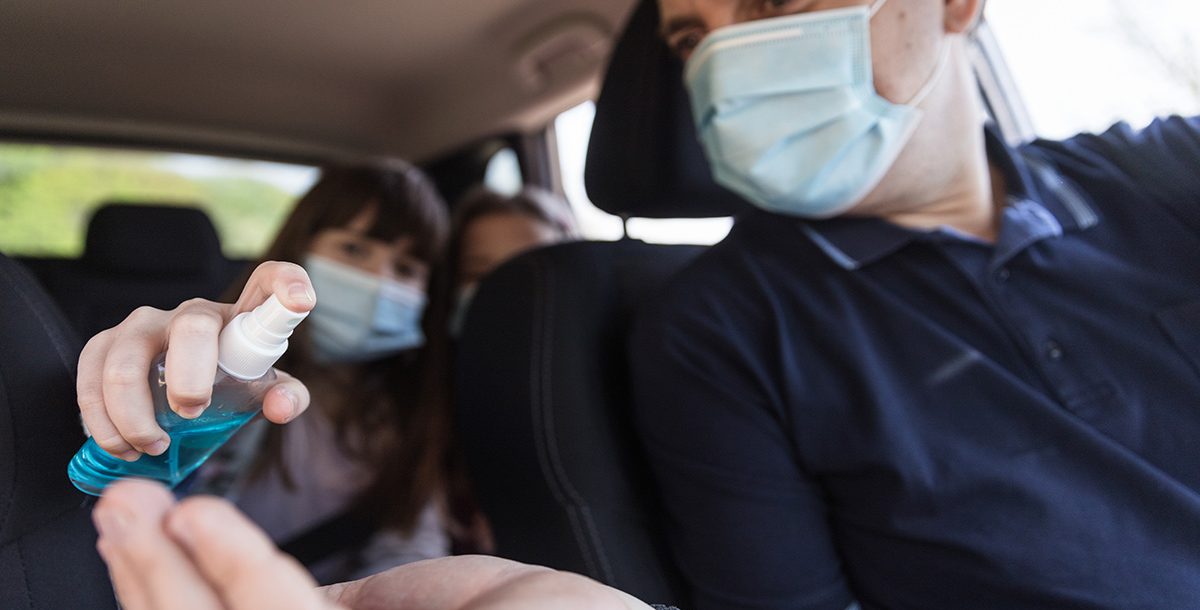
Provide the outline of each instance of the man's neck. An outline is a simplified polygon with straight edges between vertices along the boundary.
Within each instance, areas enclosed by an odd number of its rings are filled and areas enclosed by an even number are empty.
[[[989,242],[995,241],[999,232],[1000,220],[1007,198],[1007,186],[1003,174],[989,163],[983,127],[983,107],[972,71],[963,54],[959,53],[941,90],[929,98],[922,125],[892,169],[889,184],[881,184],[875,194],[875,201],[868,200],[858,212],[864,216],[876,216],[902,226],[926,230],[948,227]]]
[[[1000,221],[1007,198],[1007,185],[1003,173],[988,162],[986,155],[978,155],[974,163],[962,166],[961,170],[947,180],[940,188],[927,190],[923,195],[927,198],[917,205],[909,204],[898,208],[896,212],[882,214],[883,218],[898,225],[926,230],[948,227],[988,242],[995,242],[999,231]]]

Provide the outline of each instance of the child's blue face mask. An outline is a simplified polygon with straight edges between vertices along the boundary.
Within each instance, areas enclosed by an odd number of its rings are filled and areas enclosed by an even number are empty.
[[[421,322],[426,304],[426,294],[393,280],[382,278],[317,255],[309,255],[302,264],[308,273],[317,296],[317,305],[309,317],[308,327],[315,358],[320,362],[331,363],[362,362],[380,359],[424,344]]]
[[[869,21],[887,0],[877,0],[873,5],[821,11],[738,24],[716,30],[703,41],[686,65],[685,78],[699,135],[717,181],[765,210],[809,218],[828,218],[843,213],[865,198],[882,179],[899,155],[921,119],[923,112],[916,107],[934,87],[949,56],[945,45],[937,67],[922,90],[906,105],[894,104],[878,95],[874,89]]]

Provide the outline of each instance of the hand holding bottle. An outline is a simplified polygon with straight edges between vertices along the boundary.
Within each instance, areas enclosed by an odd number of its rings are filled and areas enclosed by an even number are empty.
[[[285,308],[297,312],[309,312],[315,305],[315,295],[305,270],[291,263],[267,262],[256,268],[235,304],[222,304],[199,299],[188,301],[169,312],[143,306],[118,325],[91,338],[80,356],[77,384],[78,400],[83,420],[96,443],[107,452],[130,462],[139,459],[143,453],[159,456],[166,451],[171,439],[156,421],[147,375],[159,353],[166,352],[165,371],[168,404],[175,413],[188,420],[198,417],[211,402],[214,377],[217,371],[218,338],[224,326],[239,314],[250,311],[274,295]],[[301,382],[280,371],[277,380],[266,395],[263,404],[264,417],[276,423],[288,423],[307,408],[310,394]]]

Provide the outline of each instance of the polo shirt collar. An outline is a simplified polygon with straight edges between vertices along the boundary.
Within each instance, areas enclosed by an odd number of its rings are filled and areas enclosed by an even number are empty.
[[[985,129],[988,159],[1006,176],[1009,199],[1001,232],[996,243],[996,265],[1001,263],[1035,242],[1069,232],[1085,230],[1097,224],[1101,220],[1091,204],[1079,189],[1056,173],[1049,164],[1033,154],[1024,155],[1006,144],[993,127]],[[802,221],[801,228],[808,238],[834,262],[847,270],[855,270],[874,263],[898,251],[913,241],[929,237],[931,232],[906,228],[878,218],[840,217],[821,221]],[[933,233],[947,234],[944,229]]]

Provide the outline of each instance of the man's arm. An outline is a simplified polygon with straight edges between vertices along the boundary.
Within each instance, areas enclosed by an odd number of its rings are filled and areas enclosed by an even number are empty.
[[[581,576],[489,557],[451,557],[401,566],[372,577],[319,590],[301,565],[275,548],[266,536],[225,500],[201,497],[188,499],[176,505],[170,493],[159,484],[142,481],[122,481],[108,488],[93,514],[100,536],[98,547],[109,567],[118,596],[126,610],[170,609],[175,610],[333,610],[340,607],[361,610],[650,610],[646,605],[629,596]]]
[[[779,392],[788,382],[781,377],[802,371],[780,370],[767,362],[774,341],[753,337],[754,332],[722,313],[707,321],[648,311],[640,319],[631,348],[637,423],[668,515],[670,541],[675,558],[690,585],[696,610],[769,609],[843,609],[853,602],[833,544],[826,505],[818,485],[801,469],[788,428],[792,417],[780,403]]]
[[[1125,123],[1118,124],[1101,134],[1085,134],[1060,142],[1039,142],[1033,148],[1044,148],[1063,169],[1085,176],[1099,173],[1107,179],[1115,179],[1166,208],[1185,225],[1200,234],[1200,117],[1187,118],[1175,116],[1154,121],[1144,129],[1136,130]]]

